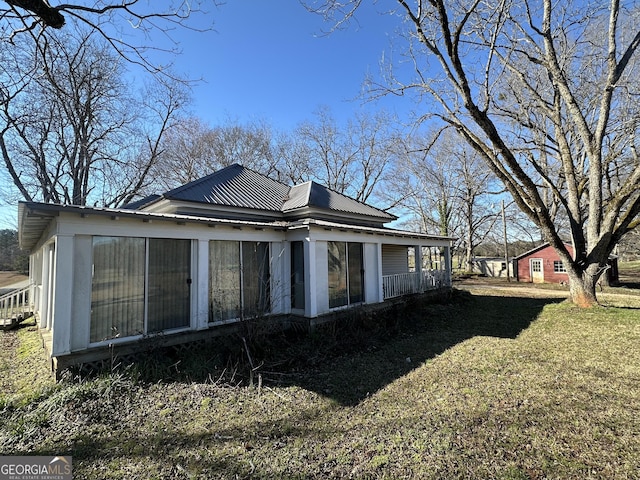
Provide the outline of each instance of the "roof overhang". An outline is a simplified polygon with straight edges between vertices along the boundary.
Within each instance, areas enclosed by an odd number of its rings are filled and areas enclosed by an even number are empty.
[[[299,228],[307,228],[316,227],[328,230],[350,231],[351,232],[373,234],[393,238],[413,239],[419,242],[424,242],[437,241],[450,243],[458,239],[456,237],[435,235],[406,231],[383,227],[374,227],[357,225],[353,225],[314,219],[307,219],[299,222],[293,222],[288,226],[288,230],[293,230]]]
[[[293,221],[261,221],[241,220],[201,216],[122,209],[29,202],[20,202],[18,208],[18,231],[20,248],[31,251],[38,245],[53,219],[63,214],[75,214],[83,218],[87,218],[96,216],[114,219],[126,218],[137,219],[143,221],[164,221],[182,224],[191,223],[211,226],[220,225],[235,227],[247,227],[260,229],[291,230],[316,227],[328,230],[341,230],[407,239],[411,238],[420,241],[443,241],[448,242],[455,241],[454,237],[432,235],[387,228],[328,221],[319,219],[305,219]]]
[[[247,221],[220,218],[204,217],[190,215],[150,212],[133,210],[67,205],[27,202],[20,202],[18,207],[19,211],[18,228],[20,248],[31,251],[38,243],[53,219],[63,213],[77,214],[81,217],[88,217],[92,216],[109,217],[113,219],[130,218],[145,221],[155,220],[182,223],[190,223],[205,224],[210,226],[221,225],[236,227],[270,228],[277,230],[286,230],[286,222],[279,221],[275,222]]]

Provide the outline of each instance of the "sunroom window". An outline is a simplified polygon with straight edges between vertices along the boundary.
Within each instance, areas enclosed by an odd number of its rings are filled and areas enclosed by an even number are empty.
[[[95,236],[93,240],[93,255],[90,342],[95,343],[111,339],[157,332],[190,326],[191,246],[189,240],[135,238],[131,237],[109,237]]]
[[[363,301],[364,273],[363,262],[362,243],[340,242],[328,242],[328,259],[329,307],[334,308],[355,303],[359,303]]]
[[[270,312],[270,267],[269,244],[265,242],[248,242],[213,240],[209,244],[209,322],[217,322],[258,316]]]

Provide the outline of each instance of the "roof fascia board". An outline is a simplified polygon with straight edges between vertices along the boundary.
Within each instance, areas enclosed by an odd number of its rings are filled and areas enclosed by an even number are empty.
[[[320,219],[325,218],[334,218],[342,220],[356,220],[360,219],[369,223],[373,223],[381,225],[394,221],[397,217],[389,214],[388,218],[341,211],[306,206],[284,212],[284,219],[297,218],[310,218],[314,219],[319,217]]]

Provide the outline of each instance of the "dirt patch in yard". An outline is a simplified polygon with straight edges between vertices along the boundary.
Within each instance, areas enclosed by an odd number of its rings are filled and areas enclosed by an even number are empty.
[[[28,280],[28,276],[19,273],[14,271],[0,271],[0,288],[15,284],[25,280]]]
[[[454,288],[468,291],[476,295],[500,296],[530,298],[568,298],[569,294],[569,289],[567,285],[551,284],[541,284],[523,283],[513,280],[509,282],[506,279],[475,276],[467,279],[454,280]]]

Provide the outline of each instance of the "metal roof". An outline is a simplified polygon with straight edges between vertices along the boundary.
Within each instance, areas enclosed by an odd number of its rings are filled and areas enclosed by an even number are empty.
[[[303,216],[319,220],[323,217],[355,224],[381,225],[397,218],[393,215],[344,195],[312,181],[291,187],[238,164],[234,164],[223,169],[160,195],[153,195],[131,203],[119,209],[24,202],[19,203],[19,242],[22,247],[29,249],[35,246],[53,218],[61,212],[76,212],[82,214],[112,215],[180,219],[187,219],[191,221],[208,222],[272,225],[276,224],[287,225],[286,220],[293,220]],[[185,202],[223,207],[215,210],[214,216],[205,216],[202,210],[192,212],[152,213],[151,206],[163,200]],[[231,209],[246,208],[254,211],[240,214],[235,220],[223,220],[225,206]],[[255,211],[272,211],[275,222],[262,222]]]
[[[128,203],[121,208],[125,209],[138,210],[156,201],[162,197],[156,194],[153,194],[133,202]]]
[[[144,209],[164,199],[234,208],[244,208],[281,213],[287,213],[306,208],[338,212],[375,218],[377,222],[384,223],[397,219],[393,215],[337,192],[315,182],[311,181],[291,187],[238,164],[234,164],[223,169],[174,189],[160,195],[154,195],[127,205],[128,209]]]
[[[313,181],[310,181],[291,188],[288,199],[282,204],[282,210],[286,212],[301,208],[316,208],[330,210],[379,218],[383,221],[391,221],[396,219],[397,217],[393,215],[325,187]]]
[[[169,191],[161,196],[166,199],[226,206],[248,208],[262,210],[281,211],[283,200],[288,194],[290,187],[266,176],[237,164],[234,164],[212,174]]]

